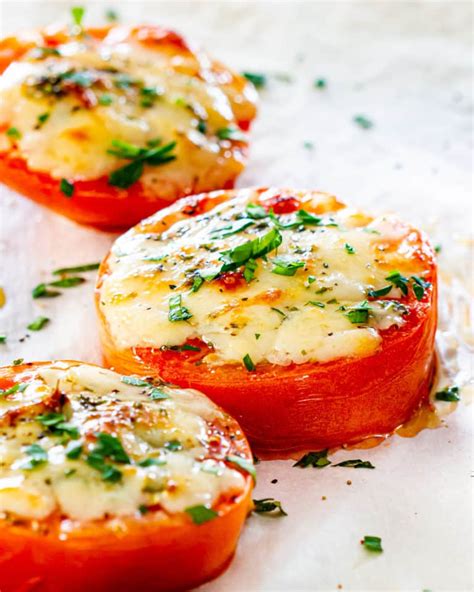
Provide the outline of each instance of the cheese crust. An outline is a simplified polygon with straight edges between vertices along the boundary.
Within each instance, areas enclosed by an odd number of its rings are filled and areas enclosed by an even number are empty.
[[[193,340],[200,340],[210,349],[202,361],[210,365],[267,363],[284,366],[309,362],[326,362],[339,358],[369,356],[380,348],[385,330],[402,325],[407,314],[405,289],[411,291],[417,282],[421,289],[430,270],[418,232],[393,216],[374,217],[345,206],[330,195],[317,192],[270,189],[248,189],[231,192],[219,192],[183,201],[153,216],[118,239],[103,266],[98,286],[98,307],[107,333],[118,352],[138,348],[179,348]],[[290,212],[274,214],[270,203],[288,203],[292,200],[299,204]],[[193,204],[207,202],[203,212],[192,212]],[[266,242],[269,248],[260,256],[258,251]]]
[[[131,27],[114,26],[104,30],[83,30],[76,34],[62,30],[49,29],[19,40],[29,50],[10,64],[0,78],[0,152],[24,160],[31,171],[46,173],[58,180],[65,178],[71,183],[107,177],[133,160],[122,151],[117,153],[117,142],[144,150],[175,143],[168,155],[174,158],[163,162],[146,160],[139,180],[146,194],[170,200],[195,192],[230,186],[244,167],[246,159],[247,136],[245,132],[255,115],[256,92],[252,85],[199,50],[190,48],[179,35],[156,27]]]
[[[79,523],[107,518],[134,516],[151,511],[164,518],[197,506],[209,508],[242,495],[249,476],[229,460],[233,447],[228,426],[232,420],[200,392],[168,387],[160,382],[126,377],[98,367],[76,362],[55,362],[38,365],[33,369],[27,367],[15,377],[17,381],[13,387],[0,393],[0,517],[43,520],[56,515]],[[252,467],[251,455],[241,461]],[[242,439],[239,431],[233,436]]]

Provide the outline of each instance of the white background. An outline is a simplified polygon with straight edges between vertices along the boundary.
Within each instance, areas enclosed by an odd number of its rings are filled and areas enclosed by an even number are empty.
[[[260,115],[254,127],[250,164],[238,185],[267,184],[317,188],[333,192],[342,199],[377,212],[391,210],[428,230],[443,247],[440,262],[448,288],[443,291],[440,343],[449,361],[450,380],[467,382],[470,362],[460,338],[471,340],[468,304],[472,287],[472,254],[467,250],[472,243],[472,123],[472,3],[451,1],[441,2],[120,2],[88,3],[88,22],[103,18],[105,8],[114,7],[126,22],[155,22],[177,29],[235,68],[270,74],[268,86],[261,94]],[[445,418],[442,428],[422,432],[415,438],[392,437],[376,449],[334,452],[333,459],[364,458],[376,465],[375,471],[335,468],[301,470],[282,460],[258,464],[259,482],[255,496],[280,498],[289,516],[277,519],[253,516],[248,521],[235,558],[225,575],[202,588],[207,592],[334,590],[341,584],[344,590],[471,590],[473,585],[472,407],[466,394],[455,412]],[[92,298],[94,273],[86,284],[50,301],[32,301],[29,291],[56,267],[98,261],[106,252],[114,237],[78,226],[0,187],[0,284],[6,290],[7,304],[0,312],[0,333],[8,334],[8,344],[0,347],[0,361],[66,358],[100,362]],[[69,2],[0,1],[1,34],[67,17]],[[366,534],[382,536],[384,554],[370,556],[358,542]],[[26,325],[40,313],[53,319],[47,328],[23,340]],[[351,118],[362,113],[375,123],[370,131],[356,127]],[[326,78],[327,89],[313,89],[314,78]],[[270,75],[291,75],[291,83]],[[304,142],[314,143],[312,151],[303,146]]]

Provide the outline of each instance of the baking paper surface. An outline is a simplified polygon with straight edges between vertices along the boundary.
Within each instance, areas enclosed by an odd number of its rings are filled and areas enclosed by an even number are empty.
[[[468,382],[473,360],[464,342],[470,339],[469,301],[472,293],[472,179],[472,3],[466,2],[143,2],[88,3],[87,23],[102,18],[106,9],[114,7],[125,22],[152,22],[175,28],[236,69],[268,74],[268,87],[261,92],[260,115],[253,128],[250,164],[237,185],[277,185],[316,188],[334,193],[344,201],[379,212],[392,211],[427,230],[442,247],[440,263],[447,288],[442,293],[440,347],[448,362],[449,380]],[[202,587],[204,592],[343,590],[471,590],[473,585],[472,412],[467,389],[463,400],[438,429],[424,431],[414,438],[393,437],[371,450],[340,451],[331,456],[335,463],[352,457],[372,461],[376,470],[293,468],[291,461],[260,462],[255,498],[274,497],[280,500],[289,516],[282,518],[250,516],[231,567],[219,579]],[[3,365],[19,357],[29,361],[62,358],[101,362],[92,297],[94,274],[87,274],[88,282],[54,299],[33,301],[30,289],[49,278],[52,269],[101,260],[115,236],[81,227],[44,209],[0,186],[0,281],[8,300],[0,312],[0,333],[8,335],[8,345],[0,345],[0,360]],[[0,20],[2,35],[68,17],[70,2],[1,1]],[[382,536],[384,554],[368,554],[358,542],[365,535]],[[40,314],[51,318],[51,324],[39,333],[28,332],[24,327]],[[374,123],[372,129],[362,129],[352,122],[355,115],[364,115]],[[328,81],[321,91],[312,86],[317,77]]]

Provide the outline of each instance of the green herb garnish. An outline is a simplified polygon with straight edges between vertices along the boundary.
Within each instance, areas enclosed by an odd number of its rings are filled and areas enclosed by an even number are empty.
[[[272,273],[280,275],[289,276],[294,276],[298,268],[304,267],[305,263],[302,261],[297,261],[291,260],[286,257],[280,257],[272,260],[273,266]]]
[[[20,139],[22,136],[21,137],[21,132],[15,127],[11,127],[6,130],[6,135],[9,137],[16,139]]]
[[[25,470],[33,470],[45,464],[48,460],[48,456],[47,451],[37,444],[32,444],[25,449],[26,454],[29,456],[29,459],[18,468]]]
[[[216,131],[216,136],[221,140],[245,141],[246,141],[246,138],[242,131],[236,128],[227,127],[225,128],[221,128]]]
[[[174,439],[169,441],[164,444],[164,448],[170,451],[179,451],[183,449],[183,447],[182,443],[178,440]]]
[[[243,359],[243,361],[244,365],[249,372],[252,372],[256,370],[256,367],[249,354],[246,354]]]
[[[50,413],[37,416],[37,421],[47,428],[53,433],[57,435],[66,435],[73,439],[79,438],[79,433],[78,428],[67,422],[65,416],[61,413],[56,413],[52,412]]]
[[[346,242],[344,246],[346,251],[349,254],[354,254],[356,253],[355,249],[349,244],[347,243]]]
[[[128,385],[140,387],[151,387],[150,383],[142,379],[132,376],[122,376],[121,378],[121,382]]]
[[[264,74],[258,73],[246,72],[242,72],[242,75],[248,80],[257,88],[261,88],[265,87],[267,82],[267,78]]]
[[[219,258],[223,263],[220,273],[234,270],[245,264],[250,259],[256,259],[264,256],[279,247],[283,239],[281,234],[275,227],[266,234],[253,240],[244,243],[232,249],[222,252]]]
[[[313,86],[318,89],[325,89],[327,86],[327,81],[323,78],[319,78],[314,80]]]
[[[385,287],[378,290],[369,290],[368,292],[368,296],[372,298],[377,298],[382,297],[386,295],[391,291],[392,287],[391,285]]]
[[[83,450],[83,444],[81,443],[71,442],[66,449],[65,454],[66,458],[67,458],[71,460],[77,460],[80,456]]]
[[[225,460],[230,463],[238,467],[243,470],[250,475],[256,484],[257,477],[255,468],[252,462],[245,458],[235,455],[228,455]]]
[[[194,523],[198,525],[202,524],[211,520],[217,517],[218,513],[211,509],[203,505],[198,505],[186,508],[185,511],[191,518]]]
[[[73,21],[74,24],[79,27],[82,27],[82,23],[85,13],[85,8],[80,6],[76,6],[71,8],[71,14]]]
[[[46,317],[42,316],[38,316],[37,318],[32,321],[28,326],[27,324],[27,329],[31,330],[32,331],[38,331],[42,329],[49,323],[50,319]]]
[[[444,401],[449,402],[456,402],[460,401],[459,390],[459,386],[450,386],[440,391],[436,392],[435,396],[436,400]]]
[[[373,552],[379,553],[383,551],[381,543],[381,538],[376,536],[372,536],[366,535],[363,540],[361,542],[368,551]]]
[[[369,119],[363,115],[356,115],[358,116],[354,116],[353,121],[360,127],[364,129],[369,129],[373,127],[373,122]]]
[[[70,183],[67,179],[63,178],[60,182],[60,189],[63,194],[67,197],[69,198],[73,196],[75,188],[73,183]]]
[[[50,117],[50,113],[46,112],[39,115],[38,114],[37,121],[37,128],[41,128],[46,122],[49,118]]]
[[[113,100],[113,96],[108,94],[104,94],[100,96],[99,95],[98,101],[99,105],[104,106],[109,106],[112,104]]]
[[[119,16],[117,12],[113,9],[107,9],[105,13],[105,17],[107,21],[112,22],[116,22],[119,20]]]
[[[55,275],[64,275],[92,271],[99,269],[101,263],[91,263],[73,267],[67,267],[58,269],[52,272],[54,276]]]
[[[375,466],[370,463],[370,461],[363,461],[359,459],[353,459],[349,460],[343,461],[342,462],[335,464],[331,465],[334,467],[346,467],[360,469],[358,468],[375,469]]]
[[[300,458],[293,466],[303,468],[311,467],[320,469],[325,467],[331,464],[331,461],[327,458],[328,448],[320,451],[312,451],[307,453]]]
[[[365,324],[368,322],[370,309],[366,301],[359,305],[351,308],[345,315],[349,320],[353,324]]]
[[[124,189],[128,188],[136,182],[141,176],[143,172],[145,164],[156,166],[163,165],[176,159],[176,155],[172,153],[176,145],[175,140],[164,145],[151,148],[143,148],[118,140],[112,140],[112,148],[108,150],[108,153],[123,159],[131,160],[132,162],[112,172],[109,176],[109,184]]]
[[[269,514],[275,516],[286,516],[288,515],[282,507],[281,502],[272,498],[264,498],[259,500],[253,499],[254,508],[253,512],[261,514]]]
[[[180,294],[170,297],[169,302],[169,307],[168,318],[170,322],[185,321],[191,318],[193,316],[190,312],[186,307],[182,305],[182,296]]]
[[[107,433],[101,432],[96,434],[97,440],[97,444],[89,454],[86,459],[87,464],[100,472],[103,480],[114,483],[119,482],[122,477],[122,473],[115,466],[105,463],[107,459],[123,464],[130,464],[130,459],[118,438]]]

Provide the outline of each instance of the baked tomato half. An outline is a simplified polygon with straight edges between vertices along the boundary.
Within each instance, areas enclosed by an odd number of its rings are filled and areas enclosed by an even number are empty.
[[[232,558],[243,523],[250,508],[254,469],[248,444],[237,423],[201,393],[171,387],[158,380],[119,375],[99,367],[78,362],[62,361],[0,368],[0,579],[2,592],[77,592],[148,591],[186,590],[218,575]]]
[[[432,378],[434,359],[433,345],[436,326],[436,268],[433,251],[424,234],[393,216],[374,217],[343,205],[332,196],[318,192],[271,189],[250,189],[210,193],[187,198],[149,218],[118,239],[101,266],[97,288],[97,302],[105,361],[120,370],[155,374],[184,386],[198,388],[238,419],[254,447],[261,450],[280,451],[323,448],[357,441],[369,436],[391,433],[427,398]]]
[[[231,187],[245,165],[248,142],[246,133],[256,113],[256,91],[252,84],[198,49],[193,49],[178,34],[157,26],[115,26],[100,28],[51,28],[0,40],[0,177],[1,181],[30,198],[78,222],[106,229],[127,228],[180,197],[202,191]]]

